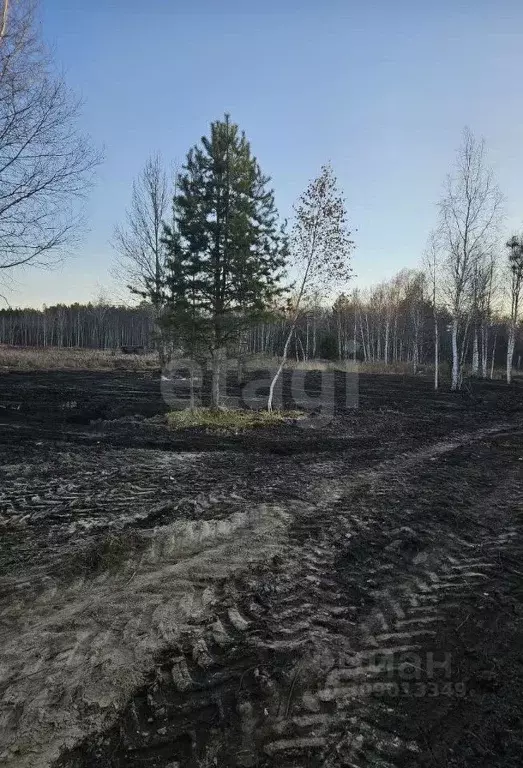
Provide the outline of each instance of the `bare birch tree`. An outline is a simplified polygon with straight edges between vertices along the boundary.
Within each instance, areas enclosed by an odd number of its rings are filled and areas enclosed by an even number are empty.
[[[465,129],[462,144],[458,151],[454,172],[447,178],[445,195],[440,204],[439,236],[443,251],[442,268],[442,284],[452,317],[452,390],[458,390],[461,385],[467,338],[473,305],[473,284],[476,271],[485,254],[492,250],[500,221],[503,198],[494,180],[492,171],[486,166],[484,141],[476,139],[469,129]]]
[[[291,246],[295,265],[301,272],[296,299],[293,304],[293,310],[290,328],[286,339],[280,364],[271,382],[268,401],[268,411],[272,410],[273,399],[275,386],[285,366],[291,340],[294,334],[304,299],[308,294],[319,295],[327,288],[345,283],[351,277],[350,257],[353,246],[347,224],[347,215],[344,201],[338,190],[336,178],[330,165],[325,165],[317,178],[311,181],[295,207],[295,222],[292,234]]]
[[[439,336],[439,328],[438,305],[439,298],[438,291],[439,269],[439,247],[437,233],[431,233],[427,249],[425,255],[426,272],[430,293],[430,299],[432,307],[433,317],[434,366],[434,389],[438,391],[439,385],[439,349],[440,345]]]
[[[74,240],[82,220],[79,210],[79,200],[90,186],[94,168],[101,160],[101,154],[93,149],[90,139],[78,131],[80,105],[59,76],[55,75],[49,56],[39,38],[35,16],[37,4],[31,0],[3,3],[0,44],[0,272],[27,265],[48,266],[63,257]]]
[[[165,218],[169,208],[170,200],[169,187],[160,156],[156,154],[148,159],[140,174],[133,183],[130,207],[126,213],[125,225],[115,227],[113,244],[117,254],[115,276],[125,279],[131,292],[152,301],[157,332],[158,350],[161,364],[165,363],[165,339],[159,323],[163,307],[163,290],[167,252],[163,240]]]
[[[512,380],[512,370],[517,328],[519,319],[519,312],[521,297],[523,289],[523,239],[513,236],[506,245],[509,250],[508,262],[509,274],[509,285],[511,306],[510,313],[508,333],[506,370],[507,383],[510,384]]]

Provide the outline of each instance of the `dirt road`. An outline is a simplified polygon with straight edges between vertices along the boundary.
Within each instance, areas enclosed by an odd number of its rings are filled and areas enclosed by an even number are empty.
[[[64,420],[53,427],[35,407],[34,421],[14,410],[4,422],[1,510],[9,552],[2,552],[1,617],[2,761],[9,766],[132,766],[284,766],[517,766],[522,758],[523,626],[522,553],[523,405],[520,390],[485,384],[473,402],[447,392],[434,397],[427,382],[369,377],[361,383],[360,407],[316,435],[296,427],[252,436],[169,435],[160,427],[121,417],[92,424]],[[67,397],[84,392],[69,379]],[[42,390],[49,400],[52,380]],[[92,408],[92,391],[84,408]]]

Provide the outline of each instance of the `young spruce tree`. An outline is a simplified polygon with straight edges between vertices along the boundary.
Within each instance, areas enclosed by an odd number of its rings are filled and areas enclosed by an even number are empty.
[[[279,225],[270,179],[264,176],[244,134],[226,115],[224,121],[216,121],[211,124],[210,136],[201,138],[201,143],[190,150],[177,181],[178,192],[173,201],[173,226],[165,230],[165,242],[169,251],[166,291],[171,310],[170,316],[175,333],[184,340],[188,353],[205,346],[212,359],[213,382],[211,403],[214,408],[220,405],[220,382],[225,350],[245,328],[259,320],[282,292],[281,281],[284,275],[287,253],[287,240],[283,226]]]

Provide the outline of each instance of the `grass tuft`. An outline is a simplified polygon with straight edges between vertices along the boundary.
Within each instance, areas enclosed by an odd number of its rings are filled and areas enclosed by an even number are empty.
[[[171,428],[178,429],[200,427],[215,429],[235,431],[242,429],[250,429],[278,425],[291,422],[299,418],[303,418],[304,414],[298,411],[276,411],[270,412],[263,410],[253,410],[198,408],[192,410],[188,409],[172,411],[167,414],[167,423]]]

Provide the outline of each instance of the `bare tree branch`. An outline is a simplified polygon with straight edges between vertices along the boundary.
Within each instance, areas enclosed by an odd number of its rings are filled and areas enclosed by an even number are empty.
[[[118,254],[114,270],[115,277],[126,280],[134,291],[149,293],[150,289],[160,295],[165,266],[165,249],[162,242],[163,224],[169,205],[169,189],[161,158],[158,154],[148,159],[141,173],[133,183],[131,205],[126,214],[125,224],[114,229],[113,246]]]
[[[27,264],[46,266],[61,258],[77,232],[82,217],[76,212],[78,201],[90,186],[94,169],[101,160],[101,154],[93,149],[89,138],[80,134],[76,128],[80,105],[61,79],[53,73],[49,57],[38,38],[35,20],[35,3],[31,0],[21,0],[10,5],[5,0],[1,17],[0,48],[0,270],[8,270]]]
[[[152,298],[155,320],[159,320],[162,310],[163,284],[165,272],[166,250],[163,242],[164,222],[170,203],[169,187],[161,158],[158,153],[148,159],[141,173],[133,183],[131,202],[124,225],[115,227],[113,245],[117,253],[115,265],[112,271],[115,278],[125,282],[132,293]],[[163,360],[163,344],[162,335],[158,329],[160,359]]]

